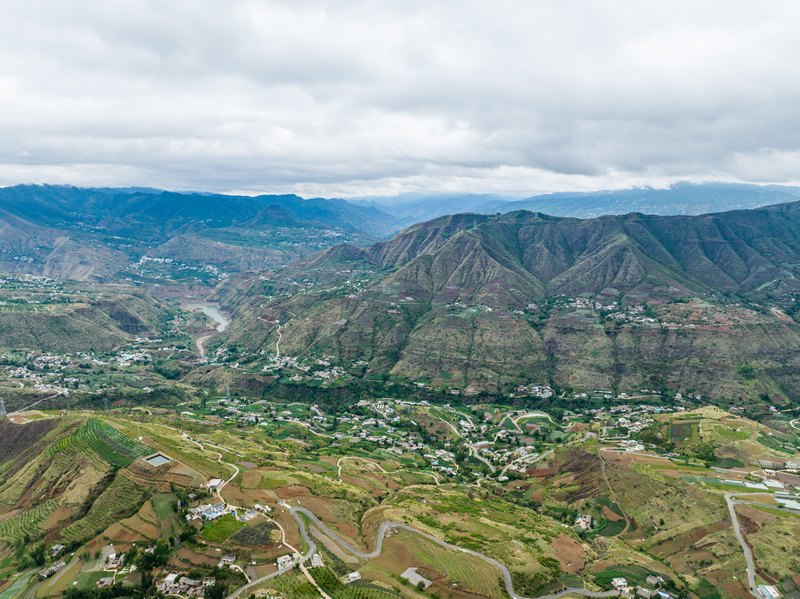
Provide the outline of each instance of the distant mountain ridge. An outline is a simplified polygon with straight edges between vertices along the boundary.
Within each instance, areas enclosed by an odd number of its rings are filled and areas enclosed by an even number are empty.
[[[281,264],[344,240],[356,243],[367,243],[386,236],[398,228],[392,218],[374,208],[356,206],[343,200],[305,199],[292,195],[250,197],[170,192],[146,189],[88,189],[65,186],[22,185],[0,189],[0,271],[21,272],[82,280],[110,281],[144,255],[236,270],[257,270]]]
[[[589,192],[563,192],[538,195],[523,199],[489,195],[466,194],[402,196],[398,198],[374,198],[364,204],[374,206],[392,215],[406,226],[456,212],[471,212],[489,214],[527,210],[557,216],[569,216],[579,218],[591,218],[604,215],[616,215],[634,212],[658,215],[697,215],[736,209],[748,209],[774,204],[790,202],[800,198],[800,187],[764,186],[745,184],[707,183],[701,184],[679,183],[665,189],[645,188]]]

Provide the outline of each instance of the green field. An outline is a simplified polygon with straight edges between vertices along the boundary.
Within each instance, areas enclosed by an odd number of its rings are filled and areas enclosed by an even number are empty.
[[[246,526],[244,523],[239,522],[233,514],[227,514],[206,524],[200,532],[200,536],[210,541],[217,543],[223,543],[232,535]]]

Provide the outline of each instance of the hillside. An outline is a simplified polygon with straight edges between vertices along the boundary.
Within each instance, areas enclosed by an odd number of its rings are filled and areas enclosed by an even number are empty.
[[[0,188],[0,271],[18,274],[32,274],[86,281],[128,280],[149,283],[169,284],[194,279],[211,284],[227,272],[261,269],[276,266],[344,241],[361,244],[384,237],[397,229],[392,218],[373,208],[357,206],[342,200],[303,199],[293,195],[246,197],[130,189],[86,189],[63,186],[29,186]],[[142,269],[142,261],[154,258],[158,268]]]
[[[558,218],[523,211],[494,216],[471,214],[444,217],[408,228],[390,240],[365,248],[339,247],[290,266],[268,279],[229,289],[224,299],[238,312],[227,341],[255,351],[273,351],[280,338],[280,355],[327,359],[346,368],[365,363],[363,373],[464,391],[485,389],[512,392],[518,384],[539,383],[571,388],[631,390],[655,387],[694,393],[730,402],[768,395],[779,401],[797,397],[798,364],[788,359],[800,346],[800,327],[783,311],[794,312],[800,251],[800,204],[792,203],[759,209],[697,216],[650,216],[635,214],[587,219]]]

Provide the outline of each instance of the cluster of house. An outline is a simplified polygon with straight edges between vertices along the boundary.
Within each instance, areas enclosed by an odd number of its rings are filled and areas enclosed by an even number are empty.
[[[110,571],[116,571],[123,567],[125,558],[124,554],[118,554],[112,545],[108,545],[102,549],[102,554],[104,558],[104,569]]]
[[[618,442],[618,443],[623,450],[630,452],[639,452],[644,450],[645,446],[641,443],[633,439],[625,439]]]
[[[613,588],[619,592],[624,597],[631,597],[636,596],[645,599],[673,599],[673,595],[662,589],[666,581],[662,576],[654,575],[649,575],[645,581],[645,585],[638,585],[634,588],[628,582],[626,578],[622,577],[614,578],[611,583]]]
[[[186,516],[187,521],[198,520],[205,520],[209,521],[214,520],[234,510],[228,508],[226,504],[222,502],[219,502],[214,504],[204,504],[188,509]]]
[[[759,460],[759,463],[762,467],[763,481],[765,485],[772,485],[772,490],[782,490],[779,484],[783,487],[790,486],[800,489],[800,461],[796,460],[788,460],[783,462],[779,462],[767,460]]]
[[[189,578],[178,573],[168,573],[162,581],[157,584],[157,590],[164,595],[178,595],[188,597],[203,597],[206,588],[214,585],[216,580],[212,577],[206,577],[202,581]]]

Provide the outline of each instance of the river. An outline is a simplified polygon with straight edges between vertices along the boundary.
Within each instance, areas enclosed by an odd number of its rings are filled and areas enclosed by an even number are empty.
[[[216,330],[218,332],[224,332],[232,321],[216,307],[209,304],[191,303],[186,306],[190,310],[200,310],[205,315],[217,323]]]

